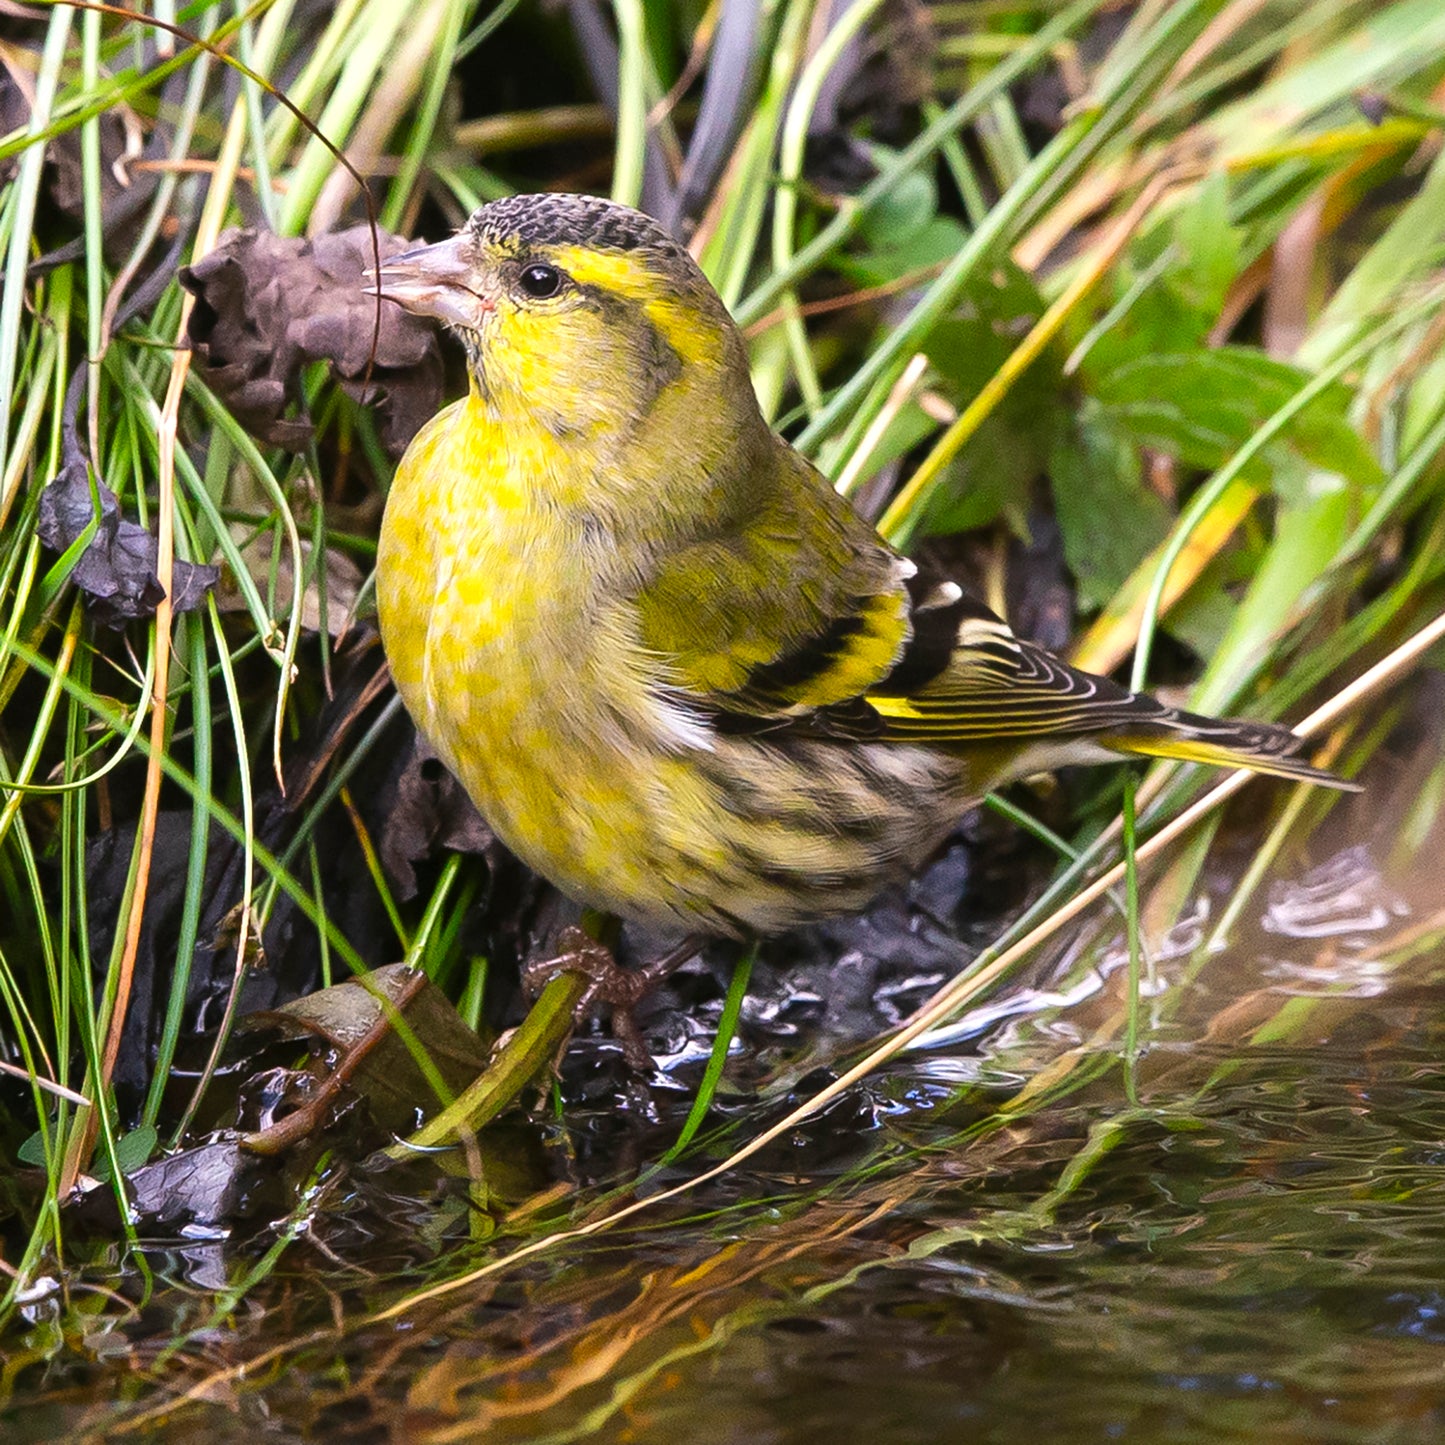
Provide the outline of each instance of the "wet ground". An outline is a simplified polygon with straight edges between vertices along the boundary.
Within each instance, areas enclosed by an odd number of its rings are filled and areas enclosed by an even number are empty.
[[[6,1357],[5,1439],[333,1440],[925,1441],[1424,1442],[1445,1437],[1445,1032],[1438,919],[1382,880],[1364,849],[1342,854],[1262,898],[1229,950],[1204,954],[1208,910],[1195,909],[1161,957],[1132,1106],[1116,1060],[1085,1043],[1112,1008],[1124,960],[1116,939],[1069,947],[966,1021],[949,1044],[911,1053],[733,1173],[604,1235],[572,1240],[383,1321],[373,1315],[419,1288],[499,1257],[616,1171],[619,1151],[655,1160],[675,1134],[691,1091],[629,1078],[606,1039],[576,1044],[564,1074],[567,1127],[540,1115],[502,1151],[531,1203],[520,1216],[493,1200],[501,1234],[485,1242],[458,1186],[418,1172],[354,1174],[279,1246],[276,1234],[157,1242],[143,1257],[152,1277],[103,1248],[67,1307],[58,1293],[37,1299]],[[789,1038],[819,1049],[833,1012],[799,959],[758,972],[734,1068],[766,1097],[725,1090],[714,1117],[743,1138],[823,1077],[777,1066]],[[872,972],[867,1007],[897,1008],[933,982],[914,956],[898,978]],[[695,1157],[644,1178],[638,1193],[655,1193],[722,1156],[728,1140],[715,1136]],[[1049,1095],[1002,1124],[1000,1112],[1024,1078],[1054,1077]],[[654,1017],[653,1040],[693,1053],[677,1016]],[[260,1273],[270,1246],[276,1266],[234,1310],[226,1294]],[[701,996],[717,986],[702,971],[678,986]]]

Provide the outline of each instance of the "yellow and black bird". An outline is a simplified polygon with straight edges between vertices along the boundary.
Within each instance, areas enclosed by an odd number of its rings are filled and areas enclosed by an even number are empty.
[[[1300,740],[1282,727],[1197,717],[1073,668],[1022,638],[952,582],[928,585],[760,415],[741,334],[689,254],[646,215],[602,199],[549,193],[483,205],[451,240],[410,250],[383,263],[377,289],[382,297],[449,325],[469,357],[470,392],[423,428],[399,466],[387,503],[376,570],[381,628],[397,686],[414,719],[505,844],[578,902],[626,917],[701,934],[758,935],[865,906],[884,885],[923,862],[970,803],[1022,774],[1133,755],[1176,758],[1332,783],[1296,755]]]

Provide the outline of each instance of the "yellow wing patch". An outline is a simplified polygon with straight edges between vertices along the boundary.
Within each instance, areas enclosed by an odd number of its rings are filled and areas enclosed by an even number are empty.
[[[812,710],[851,701],[879,683],[895,663],[909,636],[907,595],[901,590],[855,599],[853,607],[789,651],[752,671],[743,690],[751,698],[791,708]]]

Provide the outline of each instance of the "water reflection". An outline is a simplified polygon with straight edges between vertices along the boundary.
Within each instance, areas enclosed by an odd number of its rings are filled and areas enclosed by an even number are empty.
[[[359,1324],[444,1260],[493,1258],[493,1245],[466,1256],[467,1206],[457,1190],[366,1197],[360,1181],[346,1211],[317,1214],[315,1251],[298,1246],[235,1322],[219,1327],[213,1301],[255,1258],[216,1242],[154,1252],[154,1285],[123,1279],[135,1309],[108,1317],[67,1346],[74,1368],[25,1375],[3,1427],[7,1442],[109,1430],[117,1372],[183,1400],[174,1438],[533,1442],[597,1438],[661,1445],[685,1442],[1181,1441],[1411,1445],[1445,1438],[1445,1033],[1437,995],[1445,958],[1437,948],[1393,952],[1409,919],[1363,855],[1354,852],[1278,891],[1231,952],[1204,953],[1207,915],[1196,910],[1156,954],[1164,983],[1145,1026],[1136,1107],[1126,1106],[1114,1053],[1122,954],[1105,934],[975,1014],[948,1047],[909,1054],[759,1157],[638,1230],[581,1241],[415,1312],[404,1326]],[[618,1132],[631,1127],[636,1158],[657,1158],[691,1099],[689,1089],[654,1090],[642,1111],[581,1051],[567,1130],[553,1126],[547,1147],[557,1178],[586,1180],[593,1155],[616,1162]],[[738,1062],[756,1069],[825,1002],[785,970],[752,1003]],[[725,1093],[717,1113],[749,1128],[811,1085],[801,1076],[771,1099]],[[1080,1084],[1011,1119],[999,1111],[1022,1088],[1075,1068]],[[187,1349],[157,1365],[159,1340],[191,1330]],[[911,995],[920,975],[902,972],[881,984]],[[67,1329],[58,1300],[34,1326]],[[678,1036],[678,1053],[701,1053],[697,1033]]]

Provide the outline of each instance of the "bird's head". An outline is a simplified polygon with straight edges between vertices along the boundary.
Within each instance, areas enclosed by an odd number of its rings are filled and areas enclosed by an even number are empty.
[[[437,317],[457,333],[467,350],[474,389],[506,420],[528,418],[565,440],[603,445],[629,439],[640,429],[708,425],[708,413],[728,412],[734,431],[757,417],[743,344],[720,299],[686,250],[649,216],[609,201],[576,195],[546,194],[510,197],[482,206],[449,240],[404,251],[382,263],[376,291],[415,313]]]

